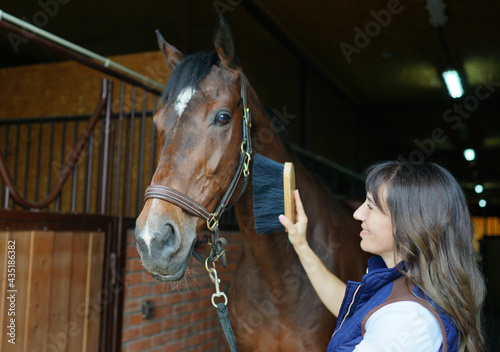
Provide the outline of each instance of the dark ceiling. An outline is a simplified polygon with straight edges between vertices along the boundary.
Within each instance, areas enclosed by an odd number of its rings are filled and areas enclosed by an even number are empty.
[[[0,5],[0,9],[104,56],[157,50],[154,30],[159,28],[167,40],[185,52],[210,49],[210,41],[217,17],[217,12],[222,12],[231,26],[245,70],[249,70],[251,82],[263,91],[280,89],[261,69],[262,64],[271,65],[270,71],[280,72],[280,53],[285,51],[301,63],[296,67],[306,67],[351,110],[356,119],[364,123],[364,134],[371,133],[386,144],[387,158],[401,153],[425,155],[430,159],[443,163],[457,176],[468,193],[472,204],[483,196],[488,202],[489,214],[500,215],[500,23],[500,1],[486,0],[481,2],[463,1],[445,1],[445,23],[440,26],[432,25],[426,1],[382,0],[363,1],[231,0],[150,0],[146,1],[45,0],[37,1],[11,1]],[[13,45],[8,36],[2,33],[0,37],[0,67],[7,67],[59,60],[55,55],[24,43]],[[450,67],[457,69],[461,75],[465,92],[461,99],[449,97],[440,73]],[[354,163],[340,162],[359,173],[367,160],[358,150],[356,158],[364,160]],[[475,148],[477,157],[475,161],[467,162],[462,155],[464,148]],[[480,197],[471,191],[476,183],[482,183],[486,189]],[[294,105],[284,94],[273,106]],[[279,79],[286,93],[287,75],[283,74]],[[325,145],[331,142],[321,135]],[[326,151],[324,156],[337,159]],[[311,122],[316,118],[311,112]],[[350,137],[357,138],[354,131]]]

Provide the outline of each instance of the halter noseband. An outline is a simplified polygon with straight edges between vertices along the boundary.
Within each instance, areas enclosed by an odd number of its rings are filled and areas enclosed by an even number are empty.
[[[193,257],[202,262],[210,261],[215,262],[221,257],[225,268],[226,264],[225,253],[224,249],[226,242],[224,238],[218,238],[218,227],[220,218],[227,207],[239,183],[242,173],[244,178],[244,183],[239,196],[243,193],[247,183],[249,174],[249,164],[251,160],[252,147],[250,135],[251,121],[251,115],[247,107],[246,92],[246,87],[247,81],[245,76],[242,72],[241,79],[241,96],[243,108],[242,131],[242,140],[240,150],[240,157],[237,169],[229,186],[215,210],[212,214],[202,205],[191,198],[167,186],[159,185],[151,185],[146,188],[145,196],[145,200],[156,198],[177,205],[189,213],[202,218],[206,220],[207,227],[211,233],[209,244],[211,245],[211,252],[208,258],[204,258],[193,249]]]

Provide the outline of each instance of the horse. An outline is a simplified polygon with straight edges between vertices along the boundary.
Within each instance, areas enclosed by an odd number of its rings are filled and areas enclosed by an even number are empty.
[[[182,279],[189,264],[198,235],[207,225],[210,229],[216,224],[222,210],[233,202],[238,223],[243,239],[243,251],[231,282],[229,293],[229,314],[240,351],[324,351],[335,327],[336,319],[319,300],[302,267],[295,252],[289,246],[285,232],[277,232],[265,235],[257,234],[254,225],[251,161],[256,152],[279,163],[294,162],[297,184],[308,219],[308,242],[329,269],[344,281],[361,278],[366,266],[366,258],[359,246],[360,225],[352,218],[352,209],[340,201],[316,178],[305,170],[288,142],[283,122],[269,113],[244,75],[230,28],[221,16],[214,34],[215,51],[195,53],[186,57],[157,33],[160,48],[172,73],[161,99],[162,103],[153,119],[161,139],[160,153],[157,167],[147,191],[143,208],[136,222],[135,236],[137,248],[144,266],[156,280],[174,281]]]

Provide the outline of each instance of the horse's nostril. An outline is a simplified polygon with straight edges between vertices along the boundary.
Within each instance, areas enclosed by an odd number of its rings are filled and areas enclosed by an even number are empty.
[[[136,231],[136,241],[138,249],[144,260],[145,256],[150,258],[159,257],[169,258],[179,250],[181,243],[180,234],[175,225],[175,224],[166,223],[155,228],[150,227],[142,231]]]
[[[175,228],[172,224],[167,223],[161,231],[154,236],[151,244],[156,249],[162,252],[162,254],[166,255],[174,253],[179,249],[180,245],[180,240],[177,232]]]
[[[159,245],[162,247],[171,247],[173,246],[175,241],[174,236],[175,238],[175,232],[173,226],[169,224],[165,225],[164,233],[161,237]]]

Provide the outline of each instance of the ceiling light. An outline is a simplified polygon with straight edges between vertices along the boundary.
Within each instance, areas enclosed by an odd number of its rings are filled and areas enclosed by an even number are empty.
[[[435,27],[441,27],[446,23],[447,19],[447,17],[444,10],[446,6],[445,5],[442,0],[426,0],[427,6],[428,12],[429,10],[430,19],[430,23]]]
[[[469,161],[473,161],[475,158],[475,153],[474,149],[468,148],[469,149],[465,149],[463,153],[466,160]]]
[[[447,87],[449,93],[452,98],[458,98],[462,96],[464,92],[462,86],[460,78],[457,71],[455,70],[447,70],[442,73],[442,76],[444,80]]]
[[[478,204],[479,204],[480,207],[484,208],[487,204],[486,200],[485,199],[481,199]]]

